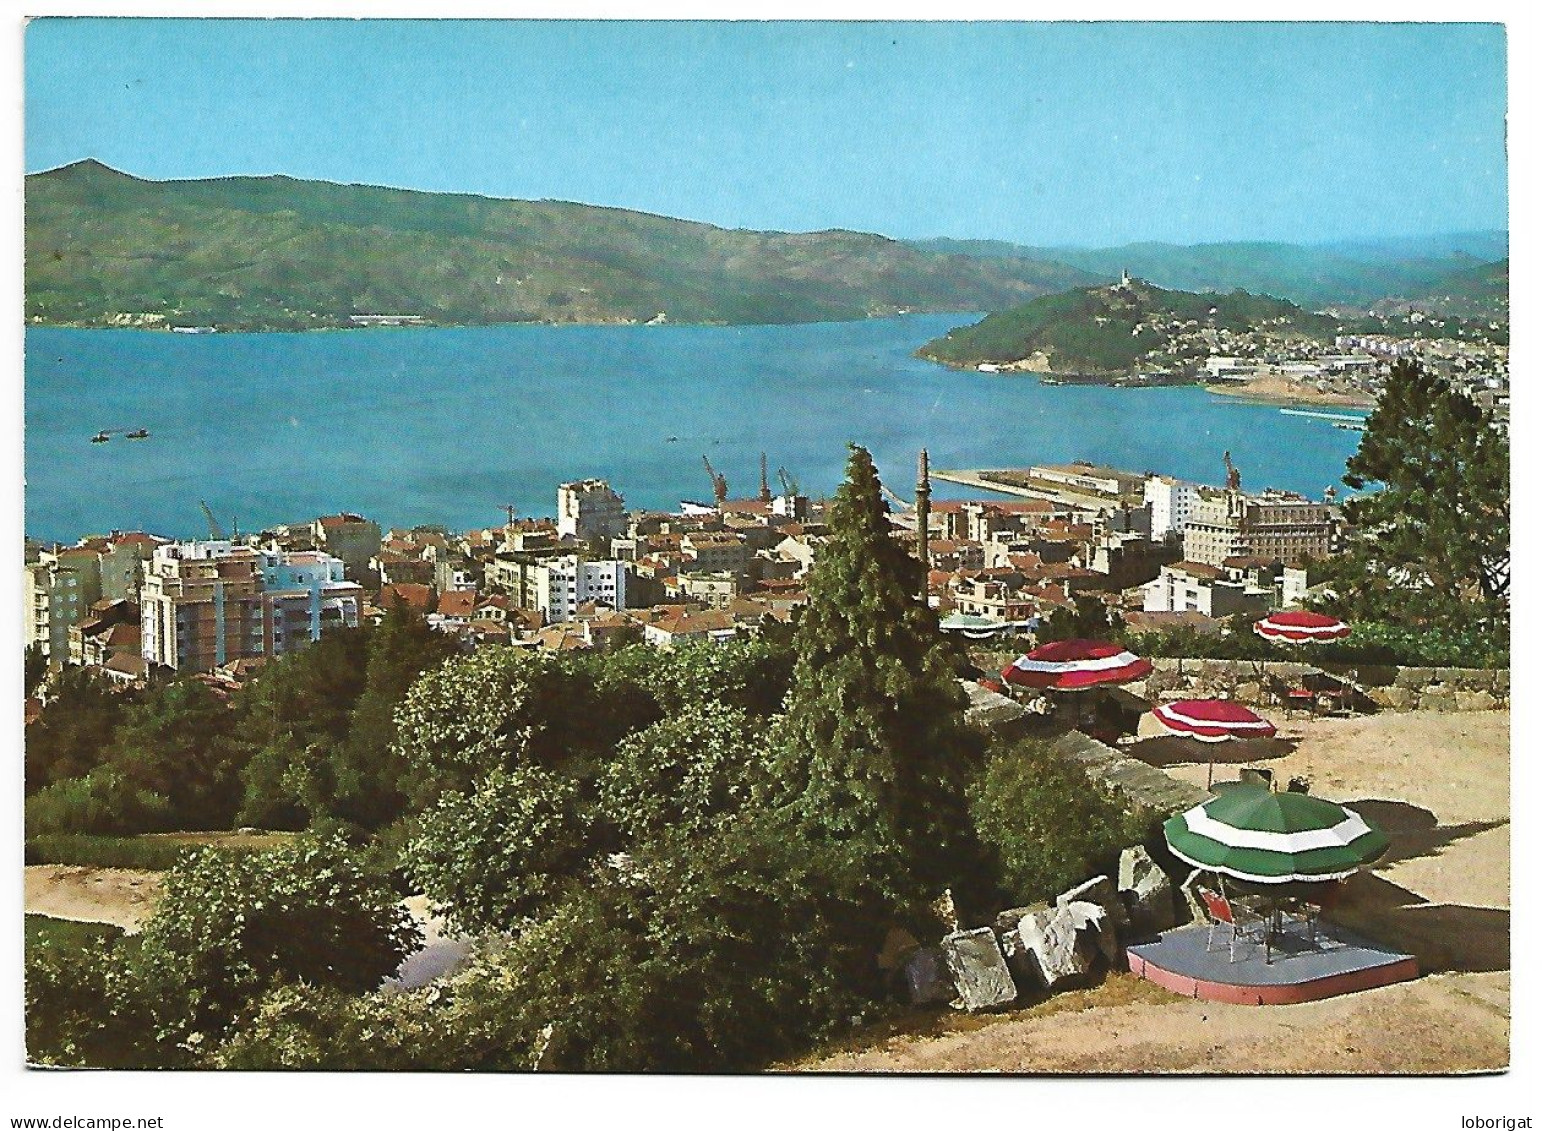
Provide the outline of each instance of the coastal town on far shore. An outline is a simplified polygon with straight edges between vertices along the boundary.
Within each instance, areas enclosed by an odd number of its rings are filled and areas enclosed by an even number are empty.
[[[1053,359],[1043,353],[1008,361],[983,361],[967,366],[983,373],[1030,373],[1049,383],[1091,383],[1136,386],[1202,382],[1211,392],[1283,404],[1372,408],[1393,363],[1411,359],[1460,388],[1505,429],[1509,420],[1509,309],[1496,306],[1487,317],[1459,317],[1446,310],[1402,302],[1366,312],[1328,307],[1319,316],[1341,318],[1343,331],[1326,338],[1303,334],[1283,317],[1261,318],[1240,329],[1214,324],[1215,307],[1208,318],[1180,318],[1159,309],[1139,317],[1131,333],[1154,343],[1126,373],[1089,375],[1055,373]],[[1125,273],[1105,290],[1111,297],[1145,284]],[[1098,315],[1090,320],[1100,327],[1110,320]]]

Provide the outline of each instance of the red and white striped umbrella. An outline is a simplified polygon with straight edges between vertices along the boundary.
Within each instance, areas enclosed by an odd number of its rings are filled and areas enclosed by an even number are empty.
[[[1254,623],[1254,631],[1266,639],[1277,642],[1298,643],[1324,643],[1343,639],[1349,636],[1351,630],[1348,624],[1328,615],[1302,610],[1294,610],[1274,613]]]
[[[1269,738],[1276,734],[1276,727],[1243,705],[1231,700],[1199,699],[1162,704],[1153,709],[1152,714],[1163,727],[1174,734],[1211,743],[1232,739]]]
[[[1099,686],[1117,685],[1142,679],[1152,671],[1151,663],[1134,655],[1117,644],[1088,640],[1064,640],[1043,645],[1020,657],[1002,670],[1002,678],[1010,683],[1032,688],[1059,691],[1083,691]]]

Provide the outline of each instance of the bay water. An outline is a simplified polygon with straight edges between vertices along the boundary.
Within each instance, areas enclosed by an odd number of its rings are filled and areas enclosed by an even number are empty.
[[[703,455],[727,478],[732,497],[752,497],[759,488],[759,453],[767,452],[773,491],[782,465],[811,496],[832,492],[841,479],[848,441],[870,448],[887,485],[911,498],[917,450],[929,447],[934,468],[1016,467],[1081,459],[1206,482],[1223,482],[1222,452],[1229,449],[1248,489],[1276,486],[1315,496],[1338,482],[1359,435],[1310,418],[1188,387],[1141,389],[1041,385],[1035,377],[952,371],[914,357],[914,349],[973,316],[913,315],[857,322],[783,326],[524,326],[375,329],[295,334],[177,334],[153,331],[28,328],[25,365],[25,530],[31,537],[64,540],[115,529],[142,529],[169,536],[206,536],[200,501],[244,531],[341,510],[359,511],[390,527],[429,523],[462,530],[502,523],[506,504],[522,515],[554,513],[557,482],[591,476],[607,478],[631,506],[674,510],[682,499],[711,499]],[[937,482],[935,498],[979,497],[979,492]],[[131,441],[121,433],[142,427],[150,437]],[[115,433],[107,443],[89,442],[103,429]]]

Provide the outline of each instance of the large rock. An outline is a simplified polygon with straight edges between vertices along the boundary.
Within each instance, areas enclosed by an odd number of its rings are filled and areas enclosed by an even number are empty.
[[[1457,691],[1454,697],[1457,711],[1483,711],[1494,710],[1499,706],[1499,702],[1491,692],[1484,690],[1475,691]]]
[[[1031,905],[1009,908],[998,913],[994,921],[994,929],[1008,966],[1021,992],[1030,992],[1044,988],[1036,965],[1023,943],[1018,927],[1023,917],[1049,909],[1050,905],[1045,902]]]
[[[1395,686],[1421,691],[1435,680],[1435,672],[1433,668],[1413,667],[1403,667],[1398,672],[1394,680]]]
[[[1381,707],[1396,710],[1409,710],[1417,706],[1419,694],[1415,689],[1399,686],[1371,687],[1367,693],[1372,702]]]
[[[1019,921],[1018,928],[1022,943],[1031,961],[1038,982],[1052,991],[1076,983],[1092,970],[1099,947],[1096,937],[1103,917],[1102,909],[1088,903],[1075,903],[1064,907],[1056,906],[1026,915]]]
[[[954,999],[957,991],[942,950],[935,947],[924,947],[911,952],[904,965],[904,975],[911,1003],[919,1005],[944,1004]]]
[[[972,1012],[998,1008],[1015,1000],[1017,991],[994,931],[988,927],[967,931],[956,931],[943,938],[942,948],[957,990],[956,1007]]]
[[[1139,935],[1153,934],[1172,928],[1176,923],[1173,888],[1170,879],[1142,845],[1124,849],[1120,858],[1118,887],[1120,896],[1129,914],[1132,932]]]
[[[1097,876],[1058,896],[1056,902],[1057,907],[1064,908],[1074,903],[1087,903],[1099,907],[1103,913],[1096,936],[1096,940],[1106,960],[1111,964],[1117,963],[1119,956],[1118,937],[1127,931],[1130,924],[1127,912],[1111,879],[1106,876]]]

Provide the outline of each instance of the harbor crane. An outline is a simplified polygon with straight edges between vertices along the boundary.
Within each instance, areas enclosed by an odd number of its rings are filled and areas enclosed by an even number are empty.
[[[779,467],[777,472],[785,497],[794,498],[799,495],[799,485],[796,479],[791,476],[785,467]]]
[[[207,523],[211,538],[217,541],[225,541],[226,537],[213,512],[206,502],[200,500],[199,504]]]
[[[728,486],[726,478],[715,470],[708,457],[704,454],[701,460],[712,482],[715,504],[720,508],[728,496]]]

